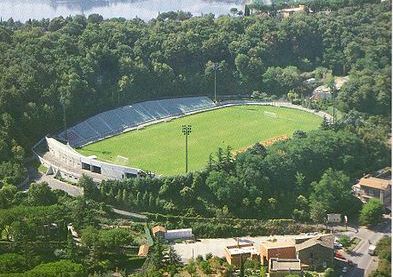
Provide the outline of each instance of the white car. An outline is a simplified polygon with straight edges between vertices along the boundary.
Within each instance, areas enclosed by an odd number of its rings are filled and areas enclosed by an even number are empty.
[[[334,242],[334,246],[336,249],[340,249],[344,246],[342,244],[338,242]]]

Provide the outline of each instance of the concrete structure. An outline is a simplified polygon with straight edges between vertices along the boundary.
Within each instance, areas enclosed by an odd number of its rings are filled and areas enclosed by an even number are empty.
[[[263,242],[260,247],[260,257],[262,265],[268,265],[269,260],[272,258],[287,259],[295,259],[296,257],[295,241],[291,239],[292,240],[288,240],[274,241],[275,242],[269,241]]]
[[[225,249],[225,257],[228,263],[234,266],[239,267],[248,259],[259,261],[259,254],[257,250],[254,245],[255,244],[249,243],[247,244],[239,244],[231,246],[227,246]]]
[[[302,13],[306,12],[306,6],[304,5],[299,5],[298,7],[283,9],[279,10],[278,12],[281,16],[285,18],[290,16],[296,13]]]
[[[314,90],[310,99],[315,100],[328,100],[332,98],[332,96],[330,88],[325,85],[321,85],[314,89]]]
[[[337,214],[329,213],[331,214],[327,214],[327,221],[330,223],[340,223],[341,221],[341,214]]]
[[[321,85],[314,89],[314,90],[311,97],[309,98],[312,100],[328,100],[332,98],[332,96],[331,89],[326,85]],[[349,77],[347,76],[343,76],[345,77],[335,77],[334,80],[334,85],[336,90],[339,91],[342,87],[343,85],[349,81]]]
[[[181,229],[167,230],[164,237],[167,240],[186,239],[192,239],[194,236],[191,228],[187,228],[185,229]]]
[[[374,198],[375,199],[379,199],[385,207],[391,209],[391,181],[390,176],[383,178],[373,177],[370,175],[366,175],[365,177],[361,178],[357,184],[352,187],[354,193],[362,202],[366,203],[370,199]]]
[[[147,101],[121,107],[98,114],[91,117],[71,127],[57,135],[60,140],[68,142],[72,147],[78,147],[100,140],[116,135],[120,133],[134,129],[139,129],[146,124],[161,120],[167,120],[171,118],[206,109],[215,107],[215,103],[206,97],[187,97],[183,98],[167,99]]]
[[[144,244],[139,247],[138,256],[142,257],[146,257],[148,255],[149,249],[149,245],[145,244]]]
[[[185,239],[192,239],[194,236],[191,228],[179,229],[167,230],[165,227],[157,225],[152,228],[152,233],[154,237],[157,237],[168,240]]]
[[[324,268],[332,264],[334,256],[334,235],[318,235],[313,237],[307,236],[297,237],[293,239],[274,241],[266,241],[261,244],[260,255],[262,265],[270,265],[270,259],[298,259],[301,261],[302,267],[309,268]]]
[[[70,146],[62,143],[54,138],[46,137],[39,143],[41,144],[33,149],[36,155],[36,156],[43,165],[48,168],[47,174],[62,178],[75,183],[84,174],[90,176],[96,181],[101,181],[105,179],[122,179],[140,176],[144,176],[145,174],[142,170],[135,168],[117,165],[97,160],[95,156],[91,156],[87,157],[80,154]]]
[[[285,259],[271,258],[269,261],[268,271],[270,277],[284,277],[291,274],[298,274],[300,275],[302,273],[301,264],[299,259]]]
[[[327,267],[332,266],[334,257],[334,235],[323,235],[321,236],[313,237],[299,244],[295,244],[297,258],[307,267],[314,269],[322,269]]]
[[[165,227],[157,225],[152,228],[152,233],[154,237],[165,238],[165,235],[167,231]]]

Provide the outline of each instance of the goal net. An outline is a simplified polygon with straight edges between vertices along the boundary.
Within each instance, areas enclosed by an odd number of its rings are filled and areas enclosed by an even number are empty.
[[[265,111],[264,114],[265,116],[273,118],[278,118],[278,115],[276,113],[272,112]]]
[[[126,157],[125,157],[118,155],[115,160],[115,163],[121,165],[127,165],[129,161],[130,160]]]

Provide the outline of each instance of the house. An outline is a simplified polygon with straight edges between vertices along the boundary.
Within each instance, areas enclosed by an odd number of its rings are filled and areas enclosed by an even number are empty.
[[[300,243],[295,245],[297,258],[300,260],[304,267],[307,267],[315,269],[319,269],[328,267],[333,264],[334,254],[334,235],[322,235],[320,236],[313,237]]]
[[[288,17],[296,13],[301,13],[306,12],[306,6],[304,5],[299,5],[298,7],[292,8],[288,8],[279,10],[278,13],[284,18]]]
[[[315,100],[327,100],[332,98],[332,96],[330,88],[325,85],[321,85],[314,89],[314,90],[310,99]]]
[[[248,243],[250,244],[240,244],[232,246],[227,246],[225,249],[225,256],[228,263],[237,267],[240,267],[241,263],[249,259],[257,261],[259,260],[259,254],[255,247],[252,243]]]
[[[271,258],[269,261],[268,269],[269,275],[271,277],[283,277],[292,274],[302,274],[302,272],[301,263],[299,259],[287,259]]]
[[[154,237],[160,238],[164,238],[167,231],[165,227],[159,225],[152,227],[152,233]]]
[[[268,265],[268,263],[271,258],[288,259],[294,259],[296,258],[296,254],[295,243],[292,239],[287,241],[276,241],[274,242],[270,241],[266,241],[261,244],[260,249],[260,257],[262,265]]]
[[[390,174],[383,173],[385,175],[377,175],[380,177],[372,177],[371,175],[367,175],[360,179],[358,183],[352,187],[354,193],[362,202],[366,202],[372,198],[379,199],[385,207],[391,209],[391,183]]]
[[[321,85],[314,89],[313,93],[312,91],[312,96],[309,98],[312,100],[328,100],[332,98],[332,96],[331,89],[326,85]],[[348,76],[340,77],[336,76],[335,78],[334,76],[334,84],[335,88],[337,91],[341,90],[342,86],[349,81],[349,77]]]
[[[148,253],[149,249],[149,245],[145,244],[144,244],[139,247],[138,256],[142,257],[146,257]]]

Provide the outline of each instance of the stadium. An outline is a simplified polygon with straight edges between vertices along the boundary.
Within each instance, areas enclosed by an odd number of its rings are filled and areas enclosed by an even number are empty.
[[[95,115],[53,136],[48,135],[39,141],[33,148],[35,155],[46,168],[48,174],[75,182],[84,174],[90,176],[97,181],[108,179],[121,179],[142,176],[152,172],[153,175],[171,175],[184,173],[185,141],[181,129],[182,125],[192,126],[192,132],[189,139],[190,159],[190,170],[198,170],[205,166],[211,153],[217,151],[218,147],[225,148],[229,146],[237,153],[258,142],[262,143],[289,136],[296,130],[308,131],[317,128],[324,117],[330,120],[330,115],[320,111],[318,112],[284,102],[228,101],[217,104],[207,97],[188,97],[181,98],[147,101],[121,107]]]

